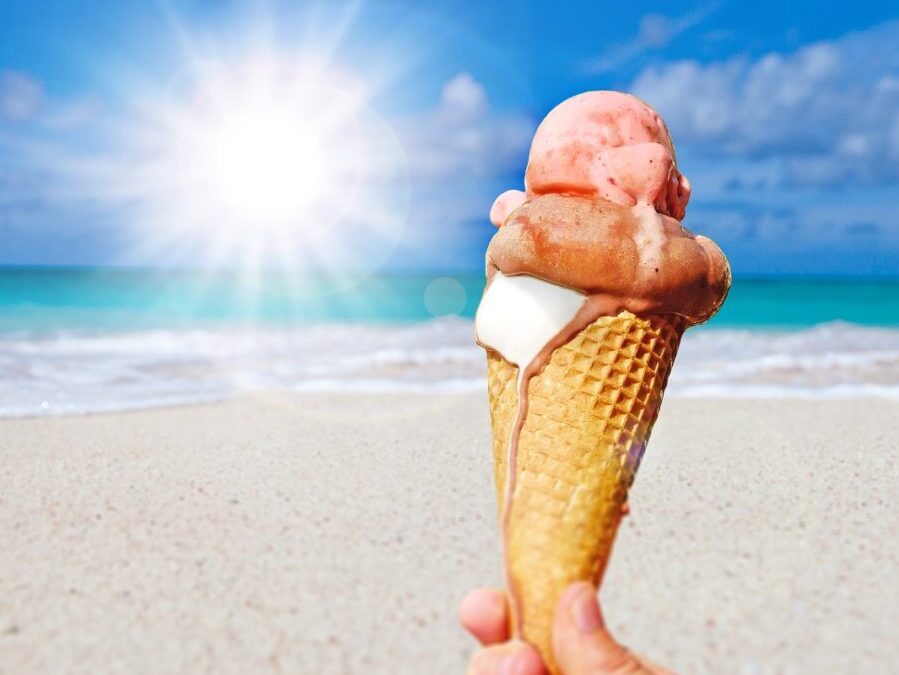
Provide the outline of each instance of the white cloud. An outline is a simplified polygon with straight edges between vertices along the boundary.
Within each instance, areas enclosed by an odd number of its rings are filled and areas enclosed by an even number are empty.
[[[61,99],[46,95],[42,82],[28,73],[17,71],[6,70],[0,72],[0,134],[6,128],[14,127],[19,134],[26,125],[32,129],[43,128],[50,131],[59,131],[82,126],[97,117],[100,111],[100,105],[96,99],[87,97]]]
[[[452,78],[443,86],[439,103],[435,108],[415,118],[399,121],[396,127],[407,153],[412,180],[432,180],[459,177],[490,177],[517,167],[522,169],[536,123],[530,116],[518,113],[500,113],[491,109],[485,88],[469,74],[463,72]]]
[[[86,105],[82,116],[78,107],[49,99],[27,124],[0,121],[0,223],[13,222],[33,227],[61,228],[59,213],[92,214],[136,222],[148,201],[146,193],[155,184],[141,173],[159,138],[155,127],[143,126],[152,120],[137,120],[115,115],[93,115],[91,107]],[[509,172],[515,172],[519,185],[536,121],[525,113],[498,111],[491,104],[485,87],[468,73],[460,73],[444,83],[437,103],[422,112],[384,120],[402,146],[408,162],[414,225],[431,223],[442,227],[439,246],[452,251],[472,240],[466,224],[478,218],[485,232],[492,230],[486,215],[496,194],[507,187]],[[410,235],[411,246],[420,238],[423,252],[436,241],[422,234]],[[73,130],[72,125],[87,116],[88,124]]]
[[[487,110],[487,98],[486,89],[467,72],[462,72],[451,79],[443,86],[441,94],[441,106],[444,112],[451,115],[476,116]]]
[[[691,13],[676,18],[654,13],[646,14],[641,18],[638,33],[632,40],[613,46],[605,52],[585,62],[583,69],[586,74],[600,74],[610,72],[628,63],[648,51],[660,49],[666,46],[678,35],[704,21],[717,7],[717,3],[711,3]]]
[[[741,57],[705,64],[689,60],[645,68],[630,88],[660,111],[679,143],[708,155],[753,158],[776,158],[782,162],[785,182],[825,186],[847,180],[869,183],[889,182],[899,179],[899,38],[899,22],[889,22],[863,32],[849,34],[838,39],[808,45],[790,53],[771,53],[756,59]]]
[[[675,35],[696,23],[696,18],[690,16],[677,19],[658,14],[647,14],[642,17],[638,36],[638,40],[647,47],[656,48],[661,48],[667,45]]]
[[[0,118],[13,121],[22,121],[30,119],[35,116],[40,109],[43,101],[43,89],[41,83],[25,73],[7,70],[0,72]]]

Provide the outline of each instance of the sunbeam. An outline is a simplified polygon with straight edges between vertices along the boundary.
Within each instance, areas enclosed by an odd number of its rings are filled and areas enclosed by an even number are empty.
[[[165,5],[165,15],[183,59],[170,83],[161,87],[133,78],[122,91],[131,113],[110,120],[107,150],[63,168],[79,191],[118,205],[130,247],[121,262],[157,260],[173,266],[239,269],[241,279],[265,283],[267,268],[287,269],[297,288],[280,290],[300,294],[308,273],[335,278],[335,291],[381,267],[397,246],[407,222],[409,203],[409,179],[405,153],[392,127],[371,104],[377,93],[368,78],[338,62],[337,54],[359,7],[350,4],[325,30],[309,11],[307,33],[298,48],[286,49],[278,41],[273,17],[262,11],[238,33],[193,35],[173,7]]]
[[[203,242],[208,259],[194,262],[231,265],[268,264],[327,267],[332,263],[369,267],[394,245],[405,222],[405,158],[390,129],[368,105],[352,77],[334,68],[267,60],[234,68],[221,67],[203,76],[181,106],[154,112],[153,149],[142,148],[144,163],[125,192],[132,195],[142,214],[139,222],[154,243],[177,247]]]

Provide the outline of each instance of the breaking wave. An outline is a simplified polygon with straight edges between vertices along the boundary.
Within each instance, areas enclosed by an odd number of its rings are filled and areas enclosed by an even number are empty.
[[[346,392],[453,392],[479,390],[485,386],[483,352],[473,344],[473,326],[470,320],[456,318],[387,326],[338,324],[285,328],[210,328],[177,330],[17,332],[0,332],[0,416],[27,416],[111,411],[220,400],[251,391]],[[697,329],[687,333],[671,378],[667,396],[714,397],[808,397],[817,398],[882,397],[899,399],[899,330],[865,327],[838,321],[795,331]]]

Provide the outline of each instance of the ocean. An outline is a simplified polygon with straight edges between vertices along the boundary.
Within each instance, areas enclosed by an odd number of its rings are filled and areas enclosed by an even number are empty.
[[[483,288],[483,275],[433,272],[379,274],[374,276],[268,273],[254,276],[222,271],[0,268],[0,416],[28,416],[121,410],[222,399],[256,390],[388,392],[473,391],[484,387],[484,356],[473,342],[472,319]],[[736,279],[724,308],[710,323],[687,332],[669,384],[669,396],[760,397],[899,397],[899,281],[828,279]]]

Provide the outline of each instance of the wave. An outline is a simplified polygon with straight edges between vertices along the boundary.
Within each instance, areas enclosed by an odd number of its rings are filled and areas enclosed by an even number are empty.
[[[484,390],[484,354],[473,342],[473,326],[469,320],[456,318],[400,325],[317,325],[299,328],[219,328],[131,331],[60,331],[53,333],[0,333],[0,416],[52,415],[133,409],[219,400],[254,391],[337,392],[451,392]],[[687,332],[666,395],[677,397],[853,398],[876,397],[899,399],[899,331],[835,322],[795,331],[702,329]]]

